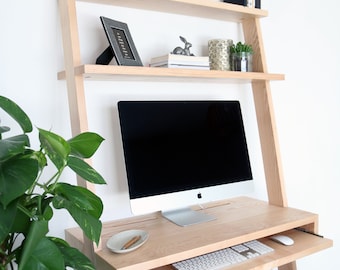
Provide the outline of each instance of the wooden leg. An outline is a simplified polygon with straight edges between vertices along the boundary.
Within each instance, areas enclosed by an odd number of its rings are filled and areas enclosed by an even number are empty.
[[[278,267],[278,270],[297,270],[296,262],[295,261],[290,263],[289,263],[285,265]]]
[[[257,119],[258,127],[260,138],[262,153],[264,168],[266,179],[268,199],[269,203],[273,205],[287,207],[287,200],[285,190],[283,172],[280,155],[278,139],[274,114],[274,110],[271,93],[270,85],[269,81],[253,81],[252,86]],[[267,73],[267,68],[265,59],[260,22],[258,18],[252,18],[242,21],[244,35],[246,43],[251,44],[254,51],[253,64],[253,71]]]

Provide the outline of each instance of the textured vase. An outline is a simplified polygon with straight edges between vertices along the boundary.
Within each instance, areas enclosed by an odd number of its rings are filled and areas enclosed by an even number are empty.
[[[214,39],[208,41],[209,59],[210,65],[210,69],[213,70],[231,70],[230,59],[230,47],[233,43],[234,42],[230,39]]]

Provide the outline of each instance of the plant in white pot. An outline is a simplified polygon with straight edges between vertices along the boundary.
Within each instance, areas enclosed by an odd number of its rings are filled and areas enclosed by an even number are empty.
[[[84,232],[87,237],[98,244],[101,232],[102,224],[100,218],[103,208],[102,200],[86,188],[61,182],[60,177],[64,169],[68,167],[85,180],[97,184],[105,184],[103,177],[82,159],[89,158],[95,153],[104,139],[96,133],[86,132],[67,140],[56,134],[46,130],[38,128],[40,146],[38,150],[31,149],[29,135],[33,130],[31,121],[24,111],[15,103],[6,97],[0,96],[0,107],[19,124],[23,133],[4,137],[10,131],[9,127],[0,125],[0,269],[37,270],[35,269],[62,270],[71,268],[76,269],[95,269],[90,260],[75,248],[70,247],[68,243],[62,239],[48,235],[49,227],[54,211],[58,209],[66,209]],[[43,169],[49,165],[53,165],[56,169],[53,175],[46,176]]]

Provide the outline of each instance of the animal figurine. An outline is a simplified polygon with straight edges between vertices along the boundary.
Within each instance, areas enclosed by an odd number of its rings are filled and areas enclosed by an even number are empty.
[[[172,51],[172,55],[173,54],[181,55],[194,56],[194,54],[190,53],[190,49],[192,46],[193,45],[184,38],[185,37],[180,36],[180,40],[185,43],[184,48],[178,47],[177,47]]]

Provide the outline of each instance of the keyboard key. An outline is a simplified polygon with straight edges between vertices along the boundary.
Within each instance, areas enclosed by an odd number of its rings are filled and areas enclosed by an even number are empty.
[[[219,270],[228,266],[237,264],[252,258],[274,251],[272,248],[264,244],[257,240],[254,240],[238,245],[213,252],[178,262],[174,263],[173,266],[178,270]]]

